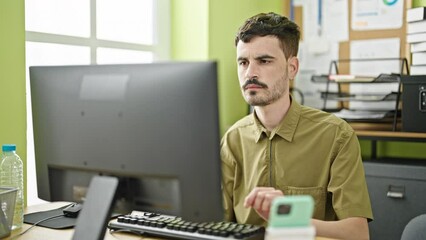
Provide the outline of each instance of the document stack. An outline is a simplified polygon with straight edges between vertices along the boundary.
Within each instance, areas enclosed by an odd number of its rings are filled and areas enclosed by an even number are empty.
[[[426,75],[426,6],[412,8],[407,10],[407,43],[410,43],[411,60],[410,75]]]

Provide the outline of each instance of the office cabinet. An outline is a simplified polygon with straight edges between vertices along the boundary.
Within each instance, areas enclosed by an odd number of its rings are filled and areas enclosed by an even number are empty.
[[[385,240],[400,239],[405,226],[412,218],[426,212],[426,162],[419,160],[415,161],[399,160],[391,161],[378,161],[374,162],[366,161],[364,163],[365,172],[373,211],[374,221],[369,223],[370,233],[370,238],[373,240],[387,239]]]
[[[373,212],[374,220],[369,223],[370,233],[370,239],[375,240],[387,240],[400,239],[405,226],[411,219],[421,214],[426,213],[426,144],[425,147],[425,154],[416,159],[399,156],[398,157],[378,156],[377,151],[377,142],[390,142],[388,141],[426,143],[426,133],[422,133],[391,131],[356,131],[358,138],[364,140],[369,140],[371,143],[371,156],[367,159],[365,158],[363,163]]]
[[[420,75],[416,76],[402,76],[401,80],[403,85],[404,92],[402,98],[402,130],[408,132],[426,132],[426,75]]]

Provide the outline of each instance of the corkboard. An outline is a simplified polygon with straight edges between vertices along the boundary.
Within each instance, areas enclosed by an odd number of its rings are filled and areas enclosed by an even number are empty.
[[[350,59],[350,41],[357,40],[382,39],[380,38],[399,38],[401,46],[400,51],[400,57],[406,57],[410,63],[409,44],[406,43],[406,9],[411,7],[411,1],[404,1],[405,7],[403,11],[403,23],[402,27],[398,29],[376,30],[356,31],[351,29],[352,0],[348,0],[348,9],[349,17],[348,21],[349,25],[349,41],[341,42],[339,44],[339,59]],[[294,9],[294,21],[300,26],[302,35],[301,40],[303,41],[308,36],[303,36],[303,7],[297,5]],[[284,0],[284,12],[288,17],[290,14],[290,1]],[[349,73],[349,64],[342,64],[339,67],[339,73]]]
[[[410,56],[409,45],[406,41],[406,9],[411,8],[411,1],[404,1],[404,5],[402,27],[398,29],[374,30],[356,31],[351,28],[352,10],[352,0],[348,0],[348,17],[349,41],[339,42],[339,59],[350,59],[350,41],[359,40],[379,39],[386,38],[400,38],[400,58],[407,58],[409,65],[411,61]],[[294,16],[294,22],[300,27],[301,35],[301,41],[305,41],[308,36],[303,35],[303,6],[295,6],[293,10]],[[350,73],[350,66],[349,62],[340,62],[339,65],[339,73],[344,74]],[[284,14],[290,17],[290,1],[284,0]],[[344,92],[349,92],[349,84],[342,84],[340,89]],[[343,102],[344,107],[348,107],[348,102]]]

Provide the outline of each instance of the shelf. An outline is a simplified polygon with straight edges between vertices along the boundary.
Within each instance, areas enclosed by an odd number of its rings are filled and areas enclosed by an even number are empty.
[[[353,110],[341,109],[340,111],[332,113],[339,117],[348,121],[348,122],[355,121],[361,121],[366,120],[364,121],[385,122],[392,122],[395,114],[393,111],[380,111],[360,110]]]
[[[321,92],[321,99],[327,98],[328,99],[332,101],[355,101],[372,102],[393,101],[397,100],[398,93],[396,92],[392,92],[385,94],[357,94],[359,95],[340,92]]]
[[[359,139],[374,140],[398,141],[419,142],[426,142],[426,133],[409,132],[387,131],[377,131],[361,130],[357,130],[355,131]]]
[[[351,95],[340,97],[331,98],[333,97],[328,98],[331,100],[344,101],[352,101],[371,102],[375,102],[392,101],[396,101],[398,92],[393,92],[391,93],[379,95],[370,94],[360,95]]]
[[[391,82],[397,83],[400,76],[400,74],[390,73],[392,74],[381,74],[378,76],[360,76],[352,75],[340,74],[318,75],[314,75],[311,77],[311,81],[317,83],[364,83],[362,84],[369,83],[393,83]]]
[[[355,128],[355,133],[360,140],[367,140],[371,141],[371,153],[370,160],[378,160],[377,149],[377,142],[380,141],[408,142],[426,143],[426,133],[410,132],[388,131],[366,130],[356,130]],[[404,157],[404,159],[412,159],[408,158]]]
[[[391,164],[402,165],[421,166],[426,166],[426,158],[419,158],[401,157],[378,157],[374,159],[364,159],[363,162],[366,163],[374,163]]]
[[[386,141],[407,142],[411,142],[426,143],[426,133],[412,132],[388,131],[382,131],[360,130],[355,130],[356,136],[357,134],[358,139],[363,140],[367,140],[371,141],[371,154],[370,159],[374,160],[378,160],[377,149],[377,141]],[[410,159],[405,157],[402,159]]]
[[[361,131],[368,131],[366,132],[373,131],[392,131],[394,130],[394,126],[393,122],[348,122],[351,126],[356,132]],[[398,121],[396,126],[396,130],[399,131],[402,129],[402,125],[401,125],[400,121]]]
[[[322,110],[326,111],[327,101],[338,101],[339,107],[337,115],[349,122],[353,121],[360,122],[375,122],[386,123],[390,121],[393,123],[391,129],[385,129],[387,130],[398,131],[398,120],[400,107],[401,87],[401,74],[409,74],[408,62],[406,58],[377,58],[375,59],[343,59],[331,61],[328,74],[318,75],[312,76],[311,81],[315,83],[326,83],[326,88],[325,92],[321,92],[321,97],[323,100],[323,106]],[[362,76],[358,75],[343,74],[339,72],[339,63],[362,62],[360,61],[369,62],[379,61],[380,65],[384,61],[397,61],[400,63],[398,71],[396,68],[390,73],[383,73],[376,76],[370,76],[366,75]],[[395,82],[398,86],[397,90],[381,93],[363,93],[353,94],[342,91],[342,85],[346,87],[349,84],[394,84]],[[384,106],[380,105],[371,105],[370,109],[375,107],[378,111],[382,106],[383,112],[360,111],[356,112],[347,109],[345,103],[349,103],[352,102],[372,102],[370,104],[382,102],[394,102],[395,106],[392,110],[394,114],[391,117],[384,109],[389,109],[389,105]],[[338,89],[337,92],[330,92],[330,84],[337,84]],[[394,73],[395,69],[399,73]],[[343,112],[338,112],[340,109]]]
[[[311,80],[312,82],[317,83],[325,83],[329,82],[329,80],[328,75],[312,75]]]

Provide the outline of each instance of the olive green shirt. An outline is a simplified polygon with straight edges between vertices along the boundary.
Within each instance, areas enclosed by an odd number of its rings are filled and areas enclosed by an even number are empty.
[[[261,225],[267,224],[253,209],[243,207],[244,199],[255,186],[267,186],[279,189],[286,195],[311,195],[314,199],[315,205],[313,218],[323,220],[336,220],[351,217],[363,217],[372,220],[372,212],[363,167],[358,140],[352,128],[343,120],[331,114],[312,108],[301,105],[294,100],[281,123],[271,133],[264,127],[257,118],[255,113],[247,116],[235,123],[224,135],[221,142],[222,176],[222,182],[226,220]]]

